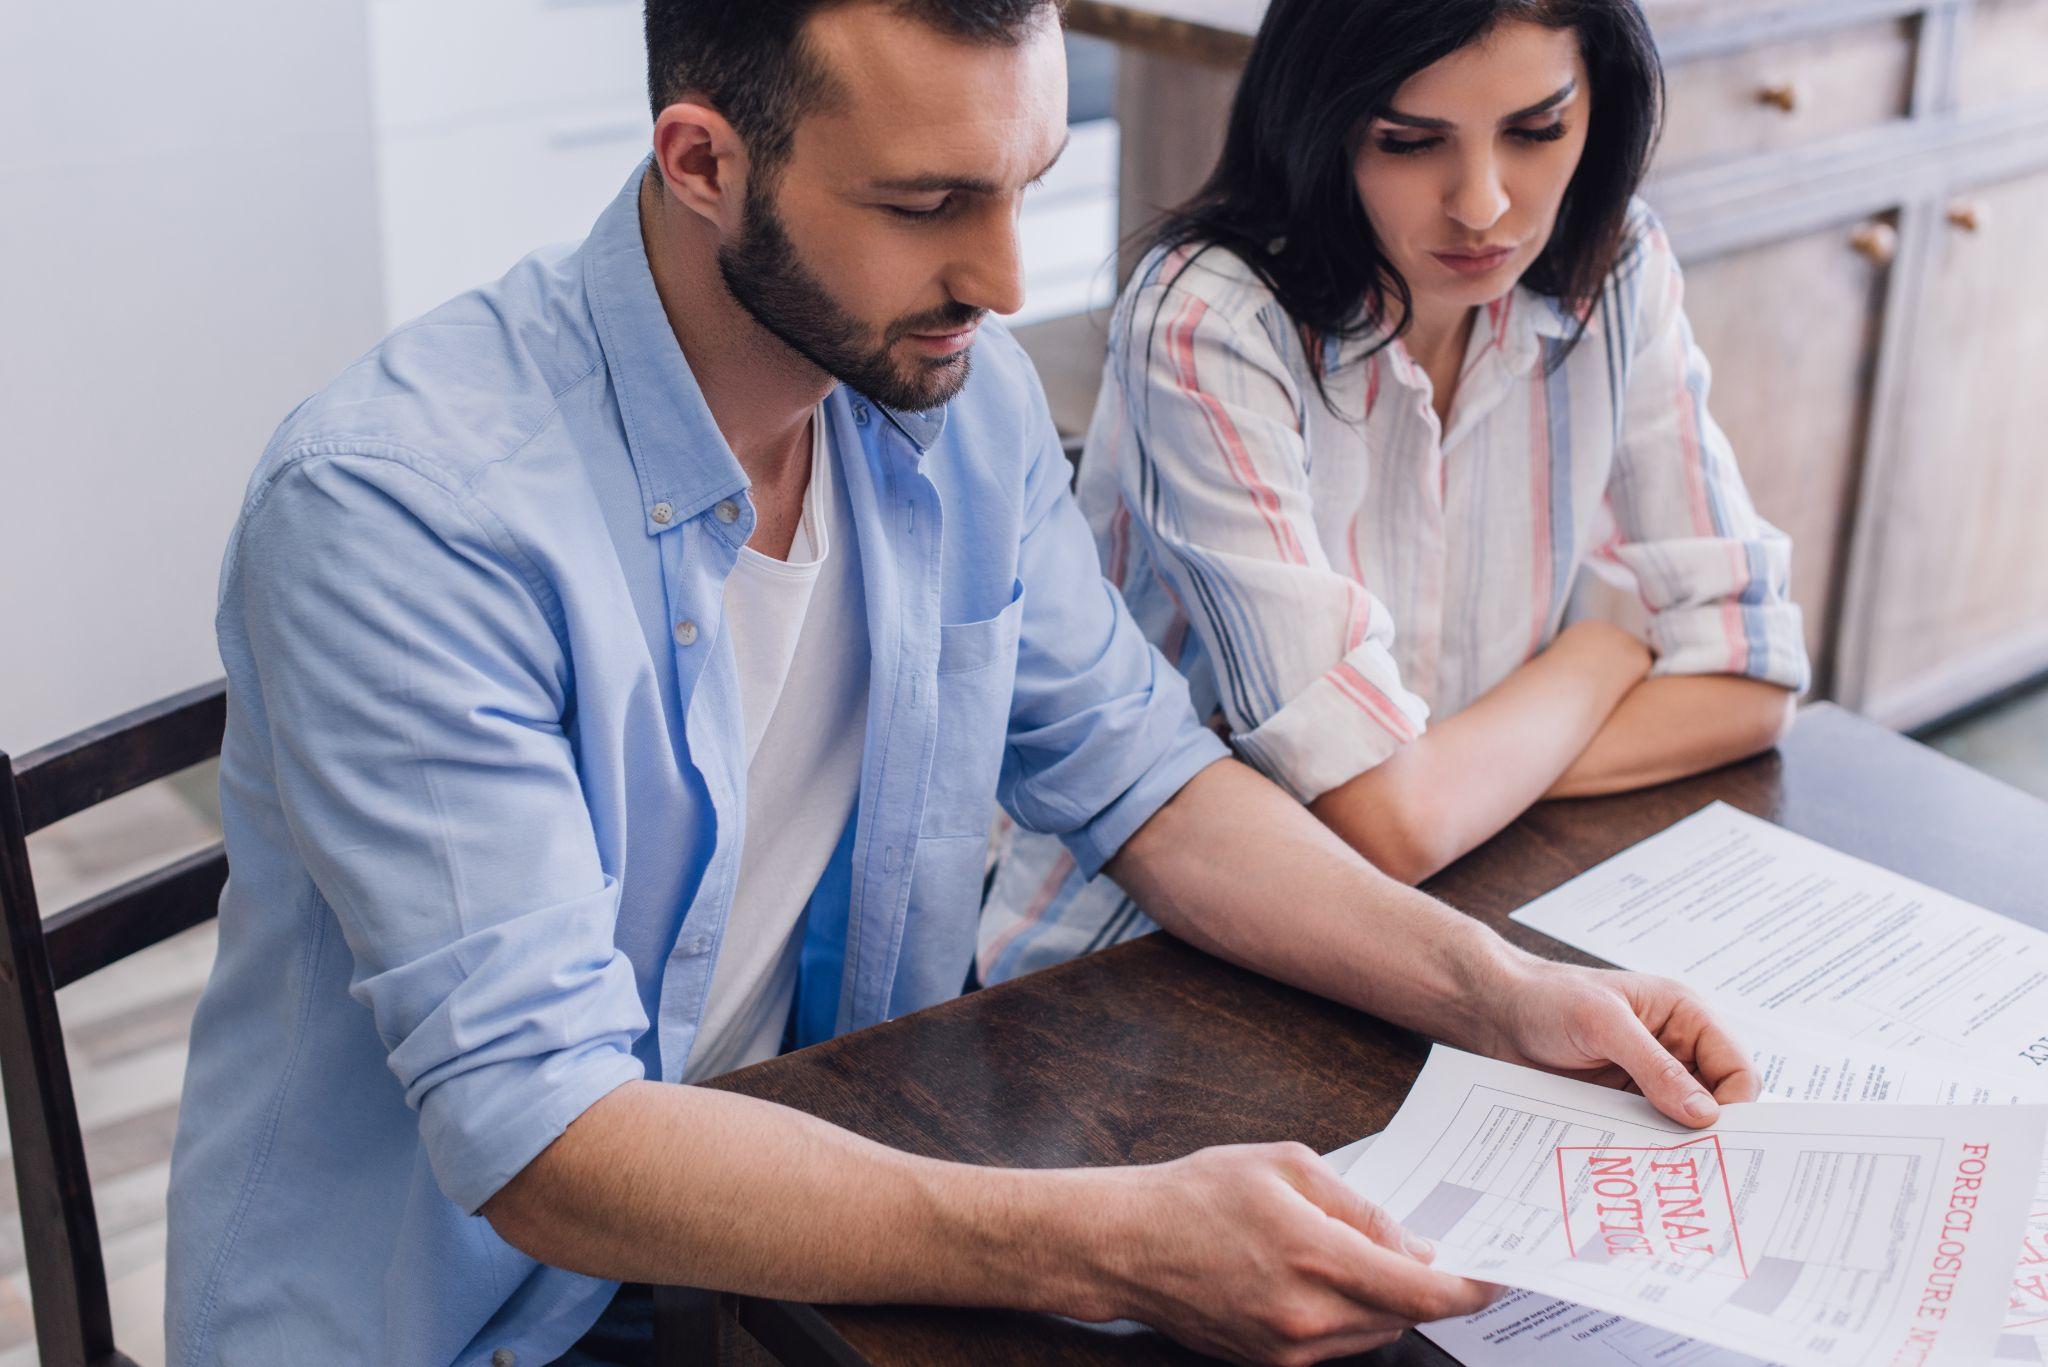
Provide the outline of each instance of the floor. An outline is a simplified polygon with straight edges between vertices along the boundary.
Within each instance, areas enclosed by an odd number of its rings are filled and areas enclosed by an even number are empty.
[[[1948,755],[2023,790],[2048,799],[2048,687],[2041,687],[1995,706],[1978,715],[1923,737],[1927,742]]]
[[[108,1267],[116,1342],[143,1365],[163,1362],[164,1201],[189,1017],[211,963],[214,943],[211,925],[203,926],[64,990],[60,1000]],[[135,793],[36,835],[30,843],[39,897],[46,911],[63,908],[161,861],[218,838],[212,771],[209,767]],[[2048,688],[2009,702],[1927,739],[1938,749],[2048,800]],[[0,1367],[30,1367],[37,1362],[12,1173],[0,1175]],[[0,1134],[0,1157],[12,1152]]]

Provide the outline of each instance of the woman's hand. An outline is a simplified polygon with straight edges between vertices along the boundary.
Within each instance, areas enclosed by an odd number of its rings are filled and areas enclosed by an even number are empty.
[[[1639,1091],[1669,1117],[1694,1128],[1709,1125],[1718,1117],[1720,1103],[1755,1100],[1759,1083],[1745,1051],[1690,991],[1674,981],[1649,975],[1564,965],[1524,956],[1507,970],[1486,1051],[1496,1057],[1611,1086],[1627,1086]]]
[[[1586,797],[1630,790],[1691,775],[1760,753],[1778,743],[1793,721],[1794,696],[1782,687],[1752,679],[1724,676],[1663,676],[1634,685],[1591,741],[1552,787],[1547,797]]]

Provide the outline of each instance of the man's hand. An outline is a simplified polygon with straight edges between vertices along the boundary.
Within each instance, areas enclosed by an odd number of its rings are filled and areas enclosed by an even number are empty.
[[[1675,981],[1647,975],[1558,964],[1520,955],[1506,971],[1492,1036],[1482,1046],[1492,1056],[1612,1086],[1631,1086],[1669,1117],[1696,1128],[1709,1125],[1719,1116],[1719,1103],[1754,1100],[1759,1085],[1746,1053],[1699,999]]]
[[[607,1279],[689,1285],[799,1301],[1013,1307],[1096,1320],[1137,1318],[1188,1344],[1245,1363],[1307,1363],[1380,1345],[1415,1323],[1476,1312],[1496,1289],[1431,1270],[1428,1254],[1307,1149],[1295,1143],[1216,1148],[1160,1165],[1044,1170],[1004,1169],[943,1162],[893,1150],[783,1106],[704,1088],[632,1082],[595,1103],[482,1210],[505,1240],[541,1261]]]
[[[1199,774],[1129,840],[1107,870],[1163,928],[1209,953],[1465,1049],[1616,1085],[1632,1081],[1663,1112],[1693,1127],[1713,1123],[1720,1102],[1753,1099],[1758,1087],[1745,1054],[1696,998],[1668,980],[1554,964],[1514,948],[1479,922],[1381,874],[1292,799],[1242,765],[1222,761]],[[1626,655],[1621,633],[1582,632],[1588,647]],[[1702,1110],[1687,1110],[1695,1095],[1707,1102]]]
[[[1284,1143],[1212,1148],[1157,1166],[1103,1171],[1113,1186],[1105,1245],[1112,1280],[1096,1318],[1136,1317],[1190,1347],[1240,1363],[1304,1364],[1367,1351],[1391,1341],[1414,1324],[1477,1312],[1499,1293],[1495,1287],[1434,1271],[1426,1265],[1433,1250],[1347,1186],[1311,1149]]]

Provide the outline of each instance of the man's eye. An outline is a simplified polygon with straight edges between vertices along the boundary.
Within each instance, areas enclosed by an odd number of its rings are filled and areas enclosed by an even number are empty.
[[[1382,135],[1377,140],[1377,144],[1381,151],[1398,156],[1416,155],[1440,144],[1442,139],[1433,137],[1423,138],[1404,138]]]
[[[929,220],[941,217],[950,211],[954,203],[954,196],[949,195],[932,206],[917,206],[887,205],[881,206],[888,212],[897,217],[914,220]]]

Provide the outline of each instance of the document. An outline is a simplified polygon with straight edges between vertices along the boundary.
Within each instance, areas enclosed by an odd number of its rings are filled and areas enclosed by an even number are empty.
[[[1468,1367],[1510,1364],[1514,1367],[1585,1367],[1594,1363],[1612,1367],[1771,1367],[1758,1359],[1634,1322],[1624,1317],[1530,1291],[1511,1290],[1476,1315],[1421,1325],[1418,1331]],[[1374,1143],[1374,1134],[1323,1156],[1342,1176]]]
[[[1891,1051],[1943,1053],[1966,1058],[1973,1069],[2048,1079],[2048,934],[1791,833],[1717,802],[1527,905],[1513,919],[1619,966],[1674,977],[1731,1010],[1769,1019],[1785,1027],[1817,1029]]]
[[[1760,1359],[1654,1328],[1626,1318],[1536,1293],[1516,1290],[1477,1315],[1421,1326],[1421,1332],[1468,1367],[1577,1367],[1590,1362],[1626,1367],[1769,1367]],[[1888,1102],[1903,1104],[2013,1104],[2048,1102],[2048,1084],[2033,1088],[1960,1072],[1933,1057],[1877,1054],[1849,1042],[1801,1031],[1796,1039],[1783,1040],[1767,1021],[1724,1013],[1724,1019],[1751,1048],[1764,1100]],[[2016,1266],[2004,1325],[1994,1353],[1998,1363],[2048,1364],[2048,1159],[2044,1163]],[[1342,1173],[1366,1151],[1374,1135],[1326,1156]]]
[[[1747,1048],[1760,1085],[1760,1101],[1892,1103],[1919,1105],[1985,1105],[2048,1104],[2048,1074],[2038,1076],[2016,1071],[1992,1076],[1947,1053],[1926,1051],[1899,1054],[1809,1029],[1792,1030],[1777,1021],[1716,1002],[1716,1015]]]
[[[1420,1332],[1467,1367],[1491,1367],[1492,1363],[1520,1367],[1761,1367],[1773,1367],[1762,1359],[1660,1329],[1618,1315],[1531,1291],[1511,1290],[1479,1314],[1420,1326]]]
[[[1590,1362],[1626,1367],[1770,1367],[1762,1359],[1654,1328],[1628,1318],[1533,1292],[1514,1289],[1479,1314],[1422,1326],[1419,1331],[1468,1367],[1581,1367]],[[1789,1039],[1767,1019],[1723,1011],[1722,1018],[1750,1048],[1765,1101],[1841,1101],[1910,1104],[2014,1104],[2048,1102],[2048,1079],[2036,1086],[1960,1072],[1943,1057],[1889,1055],[1804,1030]],[[2048,1364],[2048,1159],[2044,1163],[2016,1266],[2003,1330],[1995,1351],[1997,1363]],[[1357,1162],[1378,1136],[1369,1136],[1325,1156],[1341,1175]]]
[[[1824,1364],[1897,1367],[1990,1361],[2006,1331],[2011,1273],[2040,1173],[2048,1107],[1761,1103],[1727,1106],[1715,1129],[1695,1133],[1665,1120],[1642,1098],[1438,1047],[1393,1123],[1345,1180],[1411,1230],[1437,1241],[1437,1267],[1574,1303],[1563,1309],[1531,1298],[1508,1320],[1500,1306],[1444,1333],[1519,1337],[1515,1361],[1559,1334],[1542,1332],[1587,1310],[1603,1313],[1572,1320],[1573,1343],[1648,1350],[1661,1330],[1664,1347],[1693,1350],[1672,1335],[1793,1367]],[[1737,1359],[1696,1358],[1723,1367]]]

